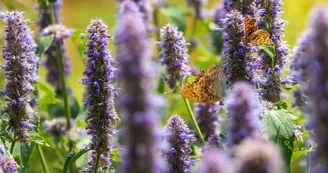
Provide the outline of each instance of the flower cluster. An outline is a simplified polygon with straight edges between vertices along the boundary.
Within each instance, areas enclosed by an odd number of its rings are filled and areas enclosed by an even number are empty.
[[[166,66],[166,70],[168,75],[168,77],[166,80],[170,89],[174,91],[176,91],[178,87],[179,82],[186,79],[190,74],[190,68],[188,64],[188,62],[189,58],[187,45],[188,45],[183,36],[183,33],[178,31],[177,28],[170,24],[165,25],[161,30],[161,41],[158,46],[164,50],[160,53],[161,61],[161,63]]]
[[[210,136],[207,141],[206,145],[203,147],[202,152],[205,152],[209,150],[223,150],[223,147],[221,142],[222,140],[219,135],[215,134],[214,134]]]
[[[216,134],[216,131],[218,127],[218,123],[219,117],[220,116],[218,112],[220,107],[219,102],[214,102],[216,103],[207,104],[199,103],[195,104],[195,116],[201,131],[204,136],[205,139],[208,139],[211,135]]]
[[[327,66],[328,62],[328,23],[327,25],[328,17],[328,7],[316,7],[311,13],[310,21],[310,25],[311,37],[309,37],[309,46],[302,59],[300,59],[301,63],[305,65],[303,71],[306,75],[307,82],[300,83],[301,87],[305,89],[305,93],[308,97],[309,104],[307,106],[311,115],[309,122],[309,127],[313,130],[314,134],[314,138],[318,143],[317,150],[315,156],[315,162],[321,164],[326,167],[326,170],[322,172],[327,172],[328,152],[326,146],[328,145],[328,141],[326,135],[328,131],[327,122],[327,115],[328,111],[326,106],[328,101],[328,94],[327,90],[328,76],[328,70]]]
[[[47,6],[40,8],[38,4],[35,8],[39,10],[39,14],[37,23],[39,26],[39,30],[41,31],[48,26],[52,24],[51,19],[50,9]],[[54,11],[55,23],[60,23],[61,20],[60,17],[61,10],[62,4],[63,3],[62,0],[56,0],[55,2],[51,3],[53,10]]]
[[[123,93],[120,106],[122,107],[124,114],[124,128],[123,126],[125,144],[125,148],[123,156],[124,161],[123,168],[124,172],[134,172],[138,173],[157,172],[160,170],[158,161],[159,153],[158,143],[159,141],[159,132],[157,128],[158,115],[156,113],[155,106],[153,100],[152,89],[153,69],[151,69],[151,55],[149,51],[149,45],[151,45],[145,25],[143,21],[142,15],[139,11],[138,6],[132,1],[127,0],[121,3],[117,26],[115,36],[116,52],[117,54],[116,59],[118,60],[120,67],[118,74],[121,81]]]
[[[168,143],[170,145],[169,149],[166,149],[163,153],[164,156],[168,164],[169,164],[167,169],[163,171],[165,172],[190,172],[190,167],[192,166],[193,162],[193,161],[190,156],[191,151],[190,143],[194,142],[194,137],[187,126],[182,118],[178,115],[172,115],[167,122],[166,126],[165,127],[165,139]]]
[[[246,140],[234,148],[232,152],[235,157],[233,159],[233,164],[235,172],[242,173],[258,172],[273,173],[281,173],[285,172],[284,167],[283,160],[280,155],[280,151],[278,147],[272,144],[262,141]]]
[[[228,86],[231,86],[234,82],[240,81],[247,80],[246,74],[246,55],[245,46],[243,41],[245,37],[244,30],[244,18],[239,11],[232,11],[227,13],[225,18],[222,21],[224,33],[224,41],[223,52],[224,60],[223,67],[226,72],[226,81]]]
[[[30,96],[34,90],[33,86],[30,84],[37,79],[36,70],[36,57],[35,53],[36,49],[36,45],[33,39],[33,33],[28,26],[29,20],[24,20],[24,16],[22,12],[14,11],[12,12],[0,13],[0,17],[6,25],[4,29],[5,35],[5,44],[3,48],[2,53],[5,63],[2,67],[5,72],[6,84],[1,93],[7,97],[8,104],[3,109],[10,116],[9,124],[10,128],[14,133],[14,134],[19,141],[28,143],[29,136],[28,138],[27,130],[32,130],[34,126],[33,127],[32,121],[34,116],[34,112],[29,103],[30,101]]]
[[[266,86],[264,94],[264,98],[270,101],[276,101],[275,97],[276,97],[277,92],[281,93],[281,84],[289,84],[288,79],[283,75],[282,71],[286,62],[286,57],[289,53],[289,50],[285,41],[283,41],[284,33],[284,29],[285,21],[281,19],[281,15],[283,11],[282,7],[282,0],[256,0],[256,3],[259,9],[258,13],[260,17],[259,17],[257,21],[257,25],[260,29],[264,29],[266,31],[270,34],[270,39],[274,42],[275,46],[275,50],[276,54],[274,62],[272,60],[264,51],[260,54],[263,64],[263,68],[265,68],[263,76],[267,79],[264,85]],[[271,65],[274,64],[274,66]]]
[[[57,50],[59,47],[61,52],[63,56],[63,61],[65,76],[68,77],[70,73],[70,63],[69,59],[70,58],[65,55],[66,49],[64,46],[64,40],[70,38],[71,35],[73,30],[69,29],[64,26],[60,24],[54,24],[56,25],[51,25],[47,27],[42,30],[42,34],[45,35],[54,34],[54,40],[52,44],[45,54],[47,58],[44,64],[46,67],[48,71],[47,76],[47,80],[51,85],[55,87],[55,91],[57,95],[61,95],[62,93],[62,89],[60,81],[59,70],[59,64],[58,66],[59,60]]]
[[[216,150],[214,151],[205,151],[205,152],[202,157],[202,163],[198,172],[201,173],[232,173],[231,168],[229,164],[229,159],[226,155],[226,154],[221,151]]]
[[[85,119],[87,125],[86,129],[88,134],[91,135],[91,140],[92,142],[89,147],[94,149],[104,157],[103,160],[110,160],[105,158],[111,150],[110,137],[117,134],[115,128],[118,119],[114,105],[113,87],[111,83],[115,70],[112,66],[114,62],[110,54],[108,47],[108,39],[110,36],[107,32],[107,26],[99,19],[91,20],[91,24],[87,28],[87,33],[84,37],[88,38],[87,44],[87,49],[85,53],[87,59],[85,64],[86,68],[84,72],[85,78],[82,79],[83,83],[86,87],[86,93],[87,97],[84,102],[88,109]]]
[[[5,156],[5,151],[4,146],[0,145],[0,172],[3,173],[17,173],[17,165],[13,158],[10,156]]]
[[[228,128],[228,139],[229,145],[235,145],[241,143],[244,139],[249,138],[258,138],[259,136],[260,124],[259,120],[260,110],[260,103],[257,95],[252,86],[248,84],[243,82],[239,82],[234,85],[227,98],[226,103],[228,112],[228,116],[230,120]]]
[[[236,10],[243,14],[243,15],[247,15],[254,16],[256,14],[257,10],[255,2],[255,0],[224,0],[224,7],[227,12],[232,12],[230,11]]]

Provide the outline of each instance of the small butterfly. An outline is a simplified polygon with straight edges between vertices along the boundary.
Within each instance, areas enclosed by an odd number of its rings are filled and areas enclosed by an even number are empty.
[[[202,70],[196,77],[195,81],[186,84],[181,87],[180,92],[184,97],[195,102],[204,103],[212,103],[220,100],[223,96],[225,92],[225,80],[223,70],[218,66],[220,65],[211,65],[206,71]]]
[[[246,16],[245,19],[244,24],[245,22],[245,37],[247,42],[254,44],[263,44],[274,45],[274,43],[270,38],[270,34],[267,32],[258,28],[255,24],[256,24],[256,20],[254,19],[250,19],[250,18]]]

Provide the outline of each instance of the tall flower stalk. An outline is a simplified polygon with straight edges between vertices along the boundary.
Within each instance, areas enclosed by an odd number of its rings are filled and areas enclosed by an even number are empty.
[[[226,102],[228,113],[229,120],[228,131],[228,144],[231,146],[241,143],[244,139],[248,138],[255,139],[259,138],[260,123],[259,119],[260,113],[260,105],[258,97],[252,86],[248,84],[243,82],[239,82],[234,85],[232,89],[228,95]]]
[[[327,122],[327,112],[326,104],[328,101],[328,94],[327,90],[328,76],[328,70],[327,66],[328,62],[328,45],[327,41],[328,37],[328,27],[327,23],[328,17],[328,7],[317,7],[312,10],[310,18],[310,27],[309,32],[311,33],[307,39],[306,45],[308,45],[307,50],[305,50],[303,56],[301,56],[299,60],[300,68],[301,73],[304,74],[304,80],[300,84],[302,89],[304,89],[305,93],[308,97],[309,104],[306,105],[311,116],[309,118],[309,127],[313,130],[314,138],[318,145],[315,152],[313,162],[318,165],[312,165],[321,167],[319,172],[328,172],[328,152],[327,148],[328,142],[326,135],[328,131]]]
[[[87,57],[86,64],[85,62],[86,68],[84,72],[85,78],[83,78],[83,83],[86,87],[86,93],[87,97],[84,102],[88,109],[85,119],[87,125],[86,129],[88,134],[91,135],[91,144],[88,146],[96,151],[91,153],[91,158],[89,162],[90,167],[84,172],[91,172],[101,170],[105,166],[110,167],[111,160],[109,155],[112,147],[110,141],[110,137],[117,134],[115,128],[118,118],[115,111],[112,81],[113,75],[115,69],[112,66],[114,62],[110,54],[108,47],[108,39],[110,36],[107,32],[107,25],[105,25],[101,19],[96,19],[91,21],[91,23],[87,28],[87,33],[84,37],[88,38],[87,44],[87,49],[85,53]],[[96,155],[100,157],[99,169],[96,168],[98,163],[95,162]]]
[[[256,4],[255,1],[257,0],[224,0],[223,5],[224,3],[224,7],[226,11],[226,12],[230,12],[236,10],[240,12],[241,14],[246,15],[254,16],[256,14],[257,10]]]
[[[34,73],[36,64],[36,57],[35,52],[37,47],[33,39],[33,33],[28,26],[29,20],[24,20],[23,12],[13,11],[12,12],[0,13],[0,17],[5,24],[4,33],[5,31],[5,44],[3,48],[2,53],[5,63],[2,67],[4,70],[6,81],[4,88],[1,93],[6,96],[7,105],[3,108],[10,118],[9,123],[10,130],[14,133],[13,147],[16,140],[25,143],[29,143],[29,138],[28,131],[32,130],[35,127],[32,123],[34,116],[34,112],[30,105],[31,95],[34,90],[33,86],[30,83],[34,81],[36,73]]]
[[[122,172],[131,173],[152,173],[159,172],[158,158],[159,154],[158,142],[159,138],[157,127],[158,116],[155,110],[155,106],[152,102],[152,88],[153,70],[150,68],[151,56],[149,48],[150,42],[142,16],[136,3],[128,0],[120,4],[119,20],[116,29],[115,42],[117,49],[117,59],[121,68],[118,73],[122,83],[122,89],[123,93],[121,105],[124,111],[124,128],[123,126],[125,146],[123,157],[124,161],[123,165]]]
[[[195,113],[196,119],[200,128],[200,129],[206,140],[212,135],[217,134],[216,130],[217,130],[219,122],[219,116],[220,116],[218,112],[220,107],[219,102],[215,102],[215,103],[208,104],[200,103],[195,104]]]
[[[17,173],[18,171],[17,172],[18,167],[17,164],[12,157],[13,156],[7,155],[6,156],[6,152],[5,149],[3,145],[0,145],[0,172],[3,173]]]
[[[190,154],[192,150],[190,144],[194,141],[194,137],[187,126],[182,118],[178,115],[172,115],[167,122],[166,126],[165,127],[165,140],[168,144],[169,146],[168,148],[164,150],[163,154],[167,162],[168,166],[163,172],[171,173],[172,172],[190,172],[190,169],[193,164],[193,160],[191,159]]]
[[[263,74],[267,79],[264,84],[265,88],[263,96],[266,100],[273,101],[280,101],[280,94],[282,86],[289,83],[288,79],[283,75],[282,71],[286,62],[286,58],[289,53],[289,50],[285,41],[283,41],[284,33],[284,29],[285,21],[281,19],[281,15],[283,11],[282,7],[281,7],[283,3],[282,0],[256,0],[256,3],[259,8],[258,14],[260,16],[257,22],[257,26],[261,29],[263,29],[270,34],[270,38],[274,43],[276,55],[273,61],[264,51],[260,54],[262,61],[264,65],[263,66],[265,69]]]

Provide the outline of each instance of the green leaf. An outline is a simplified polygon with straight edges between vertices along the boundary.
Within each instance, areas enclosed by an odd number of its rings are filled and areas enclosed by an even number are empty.
[[[15,155],[13,158],[17,164],[21,167],[23,167],[23,164],[20,156],[19,155]]]
[[[68,98],[69,102],[69,106],[71,111],[71,117],[75,119],[78,115],[80,111],[80,107],[76,98],[71,96],[71,97]]]
[[[287,173],[290,173],[290,165],[292,157],[293,149],[294,148],[293,144],[293,140],[288,140],[290,141],[283,141],[278,143],[281,149],[285,165],[285,171],[283,172]]]
[[[120,148],[114,148],[116,149],[112,149],[111,152],[111,156],[115,162],[121,162],[122,161],[120,155]]]
[[[289,117],[293,116],[286,110],[280,109],[282,110],[269,110],[264,112],[261,122],[262,122],[262,130],[261,128],[262,133],[268,136],[271,141],[276,141],[274,142],[289,140],[293,140],[296,127],[296,125],[294,121]]]
[[[40,105],[45,106],[43,105],[55,104],[60,102],[61,101],[56,98],[56,94],[52,88],[45,84],[40,82],[36,82],[32,84],[34,85],[33,86],[37,89],[43,91],[45,94],[46,95],[42,97],[37,100],[37,104]]]
[[[57,1],[58,0],[49,0],[49,2],[53,3]]]
[[[86,39],[82,39],[83,34],[84,36],[84,31],[79,29],[75,29],[73,33],[72,34],[71,39],[73,42],[77,50],[82,58],[82,62],[85,62],[86,59],[85,58],[83,55],[83,53],[86,49],[86,41],[87,41]]]
[[[302,156],[307,154],[309,152],[306,150],[301,150],[303,151],[299,151],[293,152],[291,159],[291,163],[292,162],[296,160]]]
[[[49,115],[53,118],[56,117],[64,117],[65,113],[64,112],[64,107],[63,102],[61,102],[54,104],[50,104],[48,108]],[[76,98],[72,96],[69,96],[68,100],[69,104],[69,108],[71,112],[71,116],[72,118],[76,118],[78,115],[80,111],[80,107]]]
[[[165,6],[159,10],[161,14],[168,17],[170,23],[176,26],[180,31],[184,32],[186,29],[186,21],[187,13],[176,6]]]
[[[7,129],[8,125],[3,123],[2,121],[2,124],[0,126],[0,137],[3,142],[4,142],[3,144],[5,145],[5,142],[12,142],[14,139],[12,135],[11,135]]]
[[[36,39],[37,48],[36,53],[40,58],[41,56],[44,52],[48,50],[48,49],[51,45],[54,39],[54,34],[49,34],[51,35],[44,35],[46,36],[40,35],[38,35]]]
[[[49,147],[51,146],[49,144],[45,142],[44,138],[38,134],[38,133],[34,131],[30,131],[29,134],[30,139],[31,141],[36,143],[37,144]]]
[[[265,52],[270,56],[273,61],[274,62],[275,62],[274,60],[276,55],[275,48],[274,46],[270,45],[265,45],[264,44],[256,46],[260,49],[258,50],[263,50]]]
[[[34,143],[28,144],[30,145],[23,143],[19,143],[21,144],[20,151],[21,159],[24,166],[24,167],[22,168],[27,169],[29,165],[29,162],[30,156],[32,152],[35,145]]]
[[[285,109],[286,110],[288,108],[287,103],[283,101],[280,101],[276,103],[273,105],[277,106],[278,109]]]
[[[75,161],[87,152],[91,150],[92,149],[82,149],[76,152],[74,151],[72,151],[69,153],[67,158],[64,164],[63,171],[63,173],[66,173],[68,170],[72,165]]]
[[[39,9],[40,8],[45,8],[46,6],[46,1],[44,0],[38,0]]]

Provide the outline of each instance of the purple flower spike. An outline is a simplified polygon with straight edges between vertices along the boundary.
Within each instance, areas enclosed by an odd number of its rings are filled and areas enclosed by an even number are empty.
[[[43,29],[42,32],[43,35],[54,34],[54,40],[52,44],[49,49],[45,52],[45,54],[47,58],[44,64],[46,67],[48,71],[47,76],[47,80],[51,85],[55,87],[55,90],[56,94],[60,96],[62,94],[62,90],[60,80],[58,62],[58,58],[56,50],[56,46],[60,46],[63,57],[64,68],[65,76],[68,77],[70,73],[70,67],[71,65],[68,57],[65,55],[66,49],[64,46],[64,40],[69,39],[73,31],[72,29],[69,29],[62,25],[58,24],[55,25],[51,25]]]
[[[100,171],[104,166],[110,167],[110,161],[109,154],[112,147],[110,140],[110,136],[116,135],[116,131],[115,129],[118,118],[115,112],[113,86],[111,85],[114,68],[111,66],[115,63],[110,54],[108,47],[108,40],[110,36],[107,32],[107,25],[105,25],[101,19],[92,20],[86,31],[87,33],[85,36],[88,40],[86,44],[87,49],[84,54],[87,56],[86,64],[86,69],[84,75],[87,80],[83,80],[86,87],[87,98],[86,99],[88,111],[85,118],[87,125],[86,129],[91,137],[91,143],[89,147],[95,150],[102,155],[103,160],[109,160],[103,164],[99,167]],[[96,154],[91,154],[91,157],[96,157]],[[86,169],[89,170],[94,171],[90,168]],[[91,166],[95,164],[89,163]],[[94,161],[94,158],[89,160]]]
[[[260,108],[260,104],[258,96],[252,86],[248,84],[243,82],[239,82],[234,85],[227,98],[226,103],[228,111],[229,120],[230,120],[228,128],[228,143],[230,146],[238,144],[247,138],[259,138],[259,134],[260,126],[259,116],[261,112]]]
[[[17,170],[17,165],[13,158],[9,155],[10,156],[5,156],[5,153],[4,146],[0,145],[0,148],[2,148],[0,152],[0,172],[3,173],[15,173],[19,172]]]
[[[190,168],[193,164],[193,160],[191,159],[190,154],[192,150],[190,144],[191,143],[195,140],[194,135],[192,134],[182,118],[178,115],[172,115],[167,122],[166,126],[165,127],[165,139],[168,144],[169,144],[169,148],[165,150],[164,150],[163,154],[167,162],[168,166],[168,168],[164,170],[165,173],[178,172],[190,172]]]
[[[124,128],[123,126],[125,145],[125,149],[123,155],[124,162],[122,166],[122,171],[129,173],[155,173],[160,171],[159,165],[159,131],[157,128],[158,118],[153,101],[152,89],[153,85],[152,82],[154,72],[151,68],[150,40],[144,24],[142,16],[136,4],[132,1],[127,0],[121,3],[120,8],[120,12],[118,18],[118,23],[116,27],[115,42],[117,48],[116,51],[117,54],[116,59],[118,60],[120,67],[118,75],[122,85],[122,101],[120,105],[124,112]]]
[[[222,150],[222,152],[224,148],[223,147],[221,141],[222,143],[222,140],[219,135],[215,134],[211,135],[208,139],[206,144],[202,149],[202,151],[203,153],[209,150]]]
[[[33,39],[33,33],[28,26],[29,20],[24,20],[24,16],[22,12],[14,11],[12,12],[0,13],[0,17],[6,25],[4,29],[5,35],[5,44],[3,48],[3,56],[5,63],[2,67],[4,71],[6,82],[4,89],[2,90],[4,95],[8,96],[8,104],[4,108],[5,112],[10,116],[9,126],[19,141],[27,143],[29,138],[27,132],[33,125],[31,124],[34,117],[34,112],[29,103],[31,101],[30,97],[34,89],[30,82],[36,81],[36,57],[35,53],[36,49],[36,45]]]
[[[224,152],[217,150],[214,151],[212,150],[208,151],[205,151],[205,152],[202,157],[202,163],[198,172],[201,173],[232,173],[231,168],[232,170],[232,168],[230,164],[229,158]]]
[[[255,0],[241,0],[243,1],[237,0],[224,0],[224,7],[227,12],[232,12],[230,11],[236,10],[243,14],[243,15],[247,15],[254,16],[256,14],[257,10],[255,2]]]
[[[196,119],[200,128],[200,129],[203,134],[205,139],[208,139],[211,135],[216,134],[216,131],[218,127],[218,123],[219,117],[220,116],[218,112],[220,107],[219,102],[214,102],[216,103],[207,104],[199,103],[195,104],[195,113]]]
[[[188,47],[187,49],[188,44],[183,37],[183,33],[178,31],[176,27],[170,24],[168,24],[161,29],[161,41],[158,46],[164,50],[160,54],[162,64],[166,66],[166,71],[168,76],[166,80],[169,88],[175,92],[178,88],[178,84],[187,78],[190,74],[191,69],[188,62],[189,58],[188,51]]]
[[[39,7],[37,3],[36,7],[39,11],[38,22],[36,23],[40,26],[39,27],[40,32],[45,28],[50,25],[51,25],[51,18],[50,9],[46,7],[42,8]],[[61,20],[60,17],[61,10],[62,4],[63,3],[62,0],[56,0],[56,2],[52,3],[54,13],[55,17],[55,21],[56,23],[60,23]]]
[[[232,152],[235,157],[233,158],[232,165],[235,172],[242,173],[284,173],[285,171],[284,169],[283,158],[281,157],[279,147],[267,142],[262,141],[250,140],[246,140],[234,148],[233,148]]]

